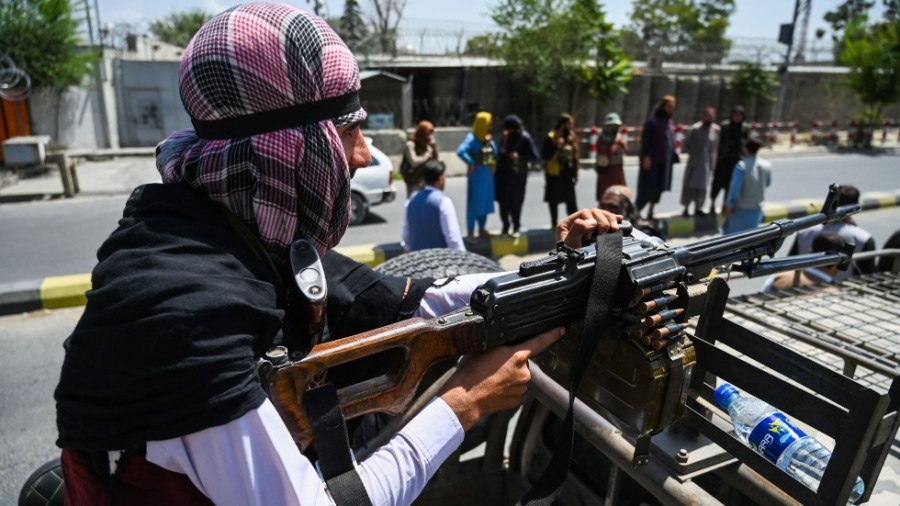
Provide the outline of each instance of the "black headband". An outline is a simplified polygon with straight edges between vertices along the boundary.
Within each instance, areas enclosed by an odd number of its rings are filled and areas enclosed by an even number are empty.
[[[201,139],[215,140],[245,137],[316,123],[328,119],[334,119],[361,109],[358,93],[354,91],[343,95],[283,108],[259,112],[242,116],[213,120],[202,120],[191,118],[192,123],[197,134]]]

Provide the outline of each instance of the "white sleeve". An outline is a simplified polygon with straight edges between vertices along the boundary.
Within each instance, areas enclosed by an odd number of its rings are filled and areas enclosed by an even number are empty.
[[[443,315],[469,304],[472,292],[479,286],[495,276],[509,274],[509,272],[501,272],[499,273],[485,273],[460,275],[443,284],[440,279],[435,283],[442,286],[431,286],[426,290],[414,315],[424,318],[432,318]]]
[[[401,245],[404,250],[408,250],[409,246],[409,227],[407,215],[410,200],[408,198],[405,202],[404,207],[403,221],[401,237]]]
[[[454,204],[450,198],[445,196],[442,200],[440,206],[440,220],[442,233],[448,248],[458,250],[465,251],[466,249],[460,232],[458,220]]]
[[[229,423],[170,440],[147,442],[147,461],[174,472],[185,474],[198,489],[217,505],[277,505],[288,506],[334,504],[313,466],[299,451],[272,403],[266,400],[260,407]],[[463,432],[457,417],[442,399],[436,398],[389,442],[360,464],[358,470],[368,495],[374,505],[410,504],[421,492],[427,482],[442,463],[462,442]]]

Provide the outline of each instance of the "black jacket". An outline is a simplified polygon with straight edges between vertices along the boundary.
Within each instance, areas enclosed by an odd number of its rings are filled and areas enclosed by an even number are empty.
[[[293,329],[304,327],[290,310],[294,291],[280,285],[271,266],[240,236],[226,219],[224,209],[184,185],[153,185],[138,187],[129,199],[118,227],[101,246],[83,316],[64,344],[66,353],[56,393],[59,446],[87,451],[124,449],[148,441],[178,437],[232,421],[260,405],[265,398],[255,369],[258,356],[272,345],[284,342],[294,349],[308,345]],[[385,278],[343,256],[328,254],[324,262],[333,272],[335,303],[328,305],[333,334],[342,335],[383,325],[411,315],[431,280],[416,281],[407,290],[404,278]],[[281,279],[291,280],[289,272],[281,272]]]

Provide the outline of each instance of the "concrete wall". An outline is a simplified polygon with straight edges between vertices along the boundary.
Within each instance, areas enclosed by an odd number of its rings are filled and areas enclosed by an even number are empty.
[[[394,67],[386,63],[379,68],[412,79],[413,124],[421,119],[431,119],[439,128],[438,141],[442,152],[454,152],[478,110],[489,110],[495,114],[494,127],[498,131],[504,115],[514,112],[522,117],[528,130],[539,140],[550,129],[561,112],[573,112],[577,126],[583,128],[601,124],[607,112],[618,112],[626,126],[640,127],[662,95],[673,94],[679,99],[674,121],[686,124],[696,121],[702,107],[717,107],[719,119],[725,119],[732,106],[739,103],[746,108],[748,121],[771,121],[774,102],[739,96],[728,88],[728,73],[720,71],[638,68],[626,92],[601,102],[594,99],[583,89],[563,89],[558,100],[535,104],[505,70],[495,66],[450,66],[454,60],[447,58],[448,66]],[[153,146],[173,131],[192,127],[181,104],[177,86],[179,61],[128,60],[108,57],[102,78],[83,87],[71,89],[63,96],[58,133],[55,126],[56,103],[50,94],[36,91],[30,100],[34,133],[51,135],[55,143],[74,149]],[[846,72],[842,69],[797,67],[791,71],[783,115],[784,121],[799,121],[802,129],[808,129],[812,121],[839,120],[843,126],[864,108],[852,93],[840,84]],[[398,156],[402,149],[404,133],[397,130],[370,134],[377,137],[376,144],[388,154]],[[400,122],[401,110],[398,104],[374,103],[365,105],[373,112],[392,111]],[[900,103],[883,111],[886,118],[900,119]],[[446,131],[444,127],[460,128]]]
[[[184,110],[178,90],[178,72],[180,63],[176,61],[156,61],[118,60],[115,66],[115,73],[118,107],[118,127],[121,147],[154,146],[171,133],[177,130],[191,128],[190,118]]]
[[[49,135],[51,139],[51,147],[76,148],[99,148],[106,147],[107,143],[100,105],[99,95],[95,89],[86,87],[72,87],[60,96],[48,89],[35,89],[29,99],[31,114],[32,131],[36,135]]]
[[[724,120],[733,106],[739,103],[746,108],[748,121],[772,122],[775,105],[773,101],[742,96],[729,89],[729,71],[648,69],[640,67],[628,86],[628,92],[602,102],[595,100],[582,89],[575,91],[577,107],[570,111],[572,90],[563,87],[558,100],[543,104],[534,104],[516,83],[500,67],[403,68],[384,64],[383,69],[402,75],[414,76],[414,121],[429,119],[443,126],[467,126],[478,109],[492,111],[498,120],[510,112],[520,114],[531,132],[542,132],[551,128],[560,111],[574,113],[578,127],[600,124],[606,113],[615,111],[619,113],[626,125],[640,126],[663,95],[672,94],[678,98],[675,121],[687,124],[696,121],[702,108],[709,106],[717,108],[719,119]],[[782,119],[786,121],[799,121],[802,128],[808,128],[811,122],[836,119],[845,124],[864,108],[854,94],[841,85],[845,69],[794,67],[791,72]],[[900,118],[900,103],[884,110],[885,118]]]

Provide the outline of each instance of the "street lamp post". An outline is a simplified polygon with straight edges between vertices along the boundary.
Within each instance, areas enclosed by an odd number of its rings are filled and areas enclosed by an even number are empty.
[[[783,112],[786,93],[789,77],[789,67],[794,37],[794,32],[799,14],[801,0],[796,0],[793,16],[791,24],[781,26],[778,42],[786,44],[787,48],[783,65],[779,68],[780,78],[780,86],[776,105],[774,121],[781,121]]]

